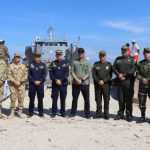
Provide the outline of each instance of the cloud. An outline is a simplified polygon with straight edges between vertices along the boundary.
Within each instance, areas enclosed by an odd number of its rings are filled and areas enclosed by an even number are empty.
[[[135,33],[140,33],[145,32],[150,30],[145,26],[147,25],[139,25],[136,23],[128,21],[106,21],[104,24],[105,26],[113,28],[127,31]]]

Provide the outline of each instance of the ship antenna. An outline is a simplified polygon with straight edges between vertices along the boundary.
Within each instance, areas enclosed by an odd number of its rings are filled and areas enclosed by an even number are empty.
[[[54,31],[53,27],[49,27],[47,31],[50,41],[53,41],[53,31]]]

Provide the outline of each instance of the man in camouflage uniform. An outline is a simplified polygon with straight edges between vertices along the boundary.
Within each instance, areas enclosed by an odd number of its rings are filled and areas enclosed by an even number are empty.
[[[24,116],[22,112],[23,108],[24,99],[25,95],[25,83],[27,79],[27,69],[25,65],[20,63],[20,55],[19,53],[15,53],[14,55],[14,59],[13,63],[9,65],[8,74],[8,80],[10,84],[10,90],[11,94],[10,97],[11,101],[10,110],[11,110],[10,114],[8,118],[10,119],[14,118],[14,111],[16,107],[16,101],[18,98],[18,106],[19,108],[18,115],[20,118],[24,118]]]
[[[5,42],[4,40],[0,40],[0,50],[2,53],[2,58],[5,62],[6,61],[7,64],[10,59],[10,55],[9,54],[8,49],[5,45],[4,46]]]
[[[95,62],[93,67],[92,72],[94,82],[95,92],[95,100],[97,105],[97,109],[96,114],[94,118],[94,119],[103,117],[102,116],[102,97],[103,95],[104,103],[104,117],[105,119],[109,119],[109,108],[110,92],[111,81],[112,73],[112,67],[111,63],[106,61],[106,52],[104,51],[100,51],[99,54],[99,59],[101,59],[97,62]]]
[[[138,96],[139,102],[139,106],[141,113],[141,118],[136,122],[139,123],[145,122],[145,116],[146,106],[146,102],[147,94],[150,99],[150,48],[144,48],[144,53],[143,51],[144,59],[145,60],[140,61],[137,68],[138,72],[138,76],[137,76],[139,80],[139,87]]]
[[[2,54],[0,50],[0,119],[2,119],[3,118],[2,113],[2,109],[1,111],[2,107],[3,93],[5,80],[7,79],[7,66],[6,62],[2,59]]]

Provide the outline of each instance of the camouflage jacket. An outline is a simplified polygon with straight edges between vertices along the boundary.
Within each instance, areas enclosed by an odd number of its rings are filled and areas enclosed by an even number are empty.
[[[7,78],[7,65],[5,61],[1,59],[0,60],[0,80],[4,82]]]
[[[137,68],[138,72],[138,79],[141,80],[144,78],[148,80],[150,80],[150,60],[143,59],[145,60],[140,61]]]
[[[2,54],[2,59],[7,62],[10,57],[9,55],[8,48],[4,45],[0,45],[0,51]]]
[[[25,83],[26,79],[27,81],[28,74],[27,67],[23,64],[21,64],[17,65],[13,63],[9,65],[8,72],[8,79],[11,84],[12,84],[16,81],[21,81],[21,83]]]

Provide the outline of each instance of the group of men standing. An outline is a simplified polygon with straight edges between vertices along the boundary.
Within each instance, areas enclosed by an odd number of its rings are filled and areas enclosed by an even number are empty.
[[[139,90],[138,95],[139,101],[139,105],[141,112],[141,117],[138,121],[138,123],[145,122],[145,117],[146,103],[147,93],[150,98],[150,48],[144,48],[143,54],[144,56],[144,60],[140,61],[137,66],[137,60],[129,54],[129,47],[125,45],[121,47],[121,56],[117,57],[112,66],[112,63],[106,61],[106,51],[99,51],[99,60],[95,62],[92,68],[89,62],[85,57],[85,50],[82,48],[78,48],[78,59],[74,61],[71,70],[71,74],[73,79],[72,86],[72,106],[71,111],[69,117],[75,117],[77,110],[78,98],[81,90],[84,100],[85,118],[90,118],[90,100],[89,96],[90,74],[92,69],[92,75],[94,83],[95,93],[95,99],[97,108],[95,113],[94,119],[104,117],[104,119],[109,119],[109,107],[111,84],[117,84],[118,88],[118,96],[119,108],[118,113],[115,120],[124,119],[124,112],[126,112],[126,117],[127,121],[131,122],[133,118],[132,113],[132,101],[134,90],[135,72],[138,72],[137,78],[139,79]],[[0,67],[2,68],[0,72],[0,118],[2,118],[2,95],[3,90],[4,82],[7,78],[10,86],[11,96],[10,114],[8,118],[14,118],[14,111],[16,107],[16,101],[18,98],[18,109],[19,107],[18,116],[21,118],[25,118],[22,112],[25,93],[25,83],[28,78],[29,82],[29,96],[30,100],[29,105],[29,117],[33,117],[35,104],[34,103],[36,94],[37,94],[38,104],[38,111],[40,117],[44,117],[43,108],[44,88],[44,84],[47,75],[47,71],[45,63],[41,62],[41,53],[37,51],[34,54],[34,61],[30,64],[28,69],[21,63],[20,58],[21,58],[19,53],[15,53],[13,61],[9,66],[2,58],[2,52],[0,52]],[[60,102],[61,106],[60,113],[62,117],[66,117],[66,102],[67,90],[69,71],[69,62],[63,59],[63,52],[60,50],[56,50],[56,60],[52,61],[51,68],[49,74],[52,81],[52,92],[51,96],[52,100],[52,113],[51,117],[55,118],[58,110],[57,105],[58,97],[60,94]],[[104,101],[104,113],[102,113],[102,96]],[[117,77],[112,81],[112,76],[113,72]]]

